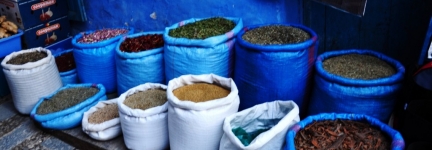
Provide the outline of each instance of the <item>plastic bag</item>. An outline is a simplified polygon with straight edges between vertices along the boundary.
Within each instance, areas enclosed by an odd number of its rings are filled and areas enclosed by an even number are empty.
[[[101,109],[108,105],[113,104],[117,105],[117,98],[105,101],[100,101],[94,106],[84,113],[82,121],[82,130],[92,138],[97,140],[104,141],[112,139],[120,135],[121,133],[121,128],[120,121],[119,117],[108,120],[99,124],[89,123],[88,119],[92,114],[100,109]]]

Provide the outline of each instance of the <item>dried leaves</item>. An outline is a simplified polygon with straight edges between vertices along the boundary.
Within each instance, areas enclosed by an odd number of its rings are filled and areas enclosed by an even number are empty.
[[[5,63],[9,64],[20,65],[30,62],[35,62],[40,60],[48,56],[46,52],[40,51],[35,51],[33,52],[23,53],[16,56],[10,59],[10,60]]]
[[[235,27],[235,23],[233,21],[220,17],[213,17],[215,18],[210,18],[201,20],[196,22],[187,24],[174,29],[169,30],[169,36],[170,36],[178,38],[199,39],[204,39],[210,37],[224,34],[230,31]]]
[[[244,35],[243,33],[242,39],[250,43],[262,45],[272,45],[291,44],[300,43],[305,41],[311,38],[309,34],[309,33],[306,32],[299,28],[292,27],[288,26],[276,25],[272,25],[268,26],[265,26],[249,30]]]
[[[390,149],[391,142],[389,137],[378,129],[375,128],[366,123],[356,121],[344,120],[338,120],[332,121],[327,121],[315,122],[307,126],[296,134],[294,141],[297,150],[319,149],[324,150],[344,150],[348,149],[359,150],[371,149],[378,150],[386,150]]]

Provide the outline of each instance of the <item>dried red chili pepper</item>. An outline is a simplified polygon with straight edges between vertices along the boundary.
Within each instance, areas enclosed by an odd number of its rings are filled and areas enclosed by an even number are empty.
[[[75,60],[74,59],[73,54],[72,52],[68,52],[56,57],[55,59],[56,65],[57,63],[57,67],[60,73],[61,72],[69,71],[76,68]]]
[[[149,35],[144,35],[132,38],[126,38],[120,45],[120,50],[123,52],[139,52],[152,49],[163,47],[164,43],[163,36],[162,34],[147,34]]]

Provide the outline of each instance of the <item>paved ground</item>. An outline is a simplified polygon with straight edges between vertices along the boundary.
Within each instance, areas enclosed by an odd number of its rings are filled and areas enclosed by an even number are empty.
[[[63,150],[90,149],[95,150],[101,149],[118,150],[127,149],[124,144],[122,135],[109,141],[99,141],[91,139],[88,135],[83,132],[81,126],[72,129],[59,131],[60,130],[49,130],[39,127],[33,122],[28,115],[20,115],[15,109],[10,95],[6,96],[0,98],[0,150],[15,149],[27,149],[44,150],[48,149]],[[107,96],[112,98],[112,95]]]

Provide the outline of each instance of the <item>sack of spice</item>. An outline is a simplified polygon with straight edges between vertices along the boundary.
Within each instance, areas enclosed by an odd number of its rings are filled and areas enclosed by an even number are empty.
[[[164,50],[165,72],[167,81],[185,74],[208,74],[212,73],[224,77],[231,77],[233,69],[234,57],[233,47],[235,42],[235,36],[239,33],[243,26],[242,19],[238,18],[222,17],[213,17],[211,18],[194,18],[182,21],[169,27],[165,28],[164,38],[165,42]]]
[[[134,29],[132,28],[107,28],[93,31],[89,31],[82,33],[76,35],[72,40],[72,44],[74,48],[73,53],[75,60],[78,77],[82,83],[93,83],[102,84],[106,89],[107,93],[114,93],[117,89],[117,82],[115,60],[115,49],[121,37],[128,35],[133,33]]]
[[[219,149],[225,149],[260,150],[278,150],[282,149],[285,141],[287,131],[291,126],[300,121],[299,113],[299,109],[297,105],[294,101],[285,101],[277,100],[275,101],[263,103],[236,113],[225,118],[223,128],[224,133],[221,140]]]
[[[120,135],[121,133],[121,129],[119,115],[117,102],[117,98],[112,99],[104,101],[100,101],[94,106],[84,113],[82,121],[82,130],[92,138],[97,140],[104,141],[112,139]]]
[[[143,32],[130,35],[121,39],[116,48],[117,89],[117,92],[120,94],[132,88],[141,84],[147,83],[158,83],[165,84],[165,73],[164,69],[163,48],[164,44],[163,35],[163,31],[156,31],[154,32]]]
[[[395,105],[398,93],[402,87],[402,82],[405,74],[405,70],[401,63],[378,52],[367,50],[354,50],[346,50],[327,52],[320,55],[315,63],[315,71],[316,71],[312,94],[308,110],[308,115],[313,115],[321,113],[342,113],[365,114],[376,118],[386,123],[389,121]]]
[[[286,140],[287,144],[285,149],[289,150],[300,149],[363,149],[392,150],[404,150],[405,144],[404,140],[401,134],[387,125],[374,118],[367,115],[357,114],[351,114],[324,113],[307,117],[291,127],[288,131]]]
[[[122,131],[125,144],[128,149],[145,149],[158,150],[167,149],[169,146],[167,115],[168,105],[166,91],[167,87],[165,85],[157,83],[145,83],[132,88],[120,95],[118,99],[118,106]]]
[[[239,94],[241,102],[240,105],[240,110],[246,109],[258,104],[272,101],[276,99],[283,100],[293,100],[299,106],[301,115],[305,113],[307,101],[309,100],[308,94],[311,88],[313,67],[316,56],[318,44],[318,36],[313,30],[305,26],[297,24],[266,24],[260,25],[247,26],[237,35],[235,47],[235,69],[233,78],[237,85],[240,92]]]
[[[39,47],[37,48],[27,49],[11,53],[5,57],[1,63],[5,77],[10,89],[15,107],[21,114],[30,114],[30,112],[38,101],[42,97],[46,96],[59,89],[62,85],[61,79],[55,63],[55,59],[49,50],[44,48]]]
[[[215,150],[219,149],[220,140],[223,134],[222,128],[225,117],[229,116],[236,113],[240,102],[239,100],[237,87],[232,79],[223,77],[213,74],[205,74],[203,75],[184,75],[171,80],[168,84],[167,95],[169,104],[168,109],[168,123],[170,148],[174,150],[183,149],[188,150],[192,149]]]
[[[54,55],[57,67],[59,71],[60,75],[63,85],[71,84],[75,84],[79,82],[78,79],[75,62],[73,55],[73,49],[69,49],[58,53]]]
[[[42,98],[39,101],[31,111],[31,118],[38,122],[41,126],[45,128],[58,130],[69,129],[78,126],[82,122],[83,114],[100,101],[106,100],[107,98],[105,89],[102,84],[91,84],[87,83],[85,84],[70,84],[63,87],[59,89],[50,95]]]

